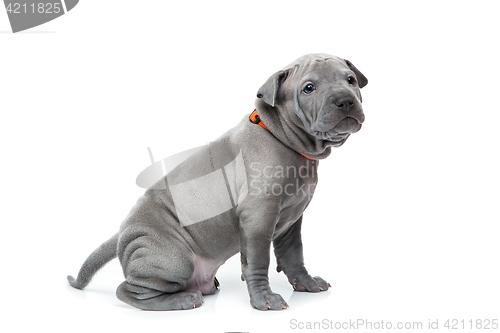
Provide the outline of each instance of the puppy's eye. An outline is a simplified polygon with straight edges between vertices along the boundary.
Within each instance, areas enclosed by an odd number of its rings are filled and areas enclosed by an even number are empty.
[[[347,80],[350,85],[354,85],[356,84],[356,80],[353,76],[349,76]]]
[[[316,88],[313,84],[309,83],[311,84],[308,84],[304,87],[303,92],[307,94],[309,94],[313,92],[313,91],[317,89]]]

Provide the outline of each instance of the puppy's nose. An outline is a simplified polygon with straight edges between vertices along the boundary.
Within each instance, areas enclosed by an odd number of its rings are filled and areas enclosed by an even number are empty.
[[[352,97],[348,96],[343,96],[345,97],[336,98],[332,98],[331,101],[337,108],[345,112],[349,112],[352,108],[354,104],[354,100]]]

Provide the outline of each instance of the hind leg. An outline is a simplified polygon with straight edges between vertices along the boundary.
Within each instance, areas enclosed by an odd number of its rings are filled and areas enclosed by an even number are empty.
[[[139,228],[130,227],[124,230],[120,236],[118,247],[118,254],[126,280],[117,288],[116,295],[122,301],[137,308],[145,310],[172,310],[191,309],[202,305],[203,299],[201,292],[197,290],[186,290],[186,285],[194,270],[192,255],[188,249],[170,236],[164,231],[143,226]]]
[[[203,304],[203,298],[201,292],[197,290],[186,290],[173,293],[168,293],[131,284],[125,281],[117,288],[116,295],[120,300],[130,305],[143,310],[151,310],[158,311],[191,309],[199,307]]]

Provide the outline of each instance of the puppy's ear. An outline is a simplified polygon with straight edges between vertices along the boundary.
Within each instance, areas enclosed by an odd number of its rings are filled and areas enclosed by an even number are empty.
[[[344,59],[349,68],[355,73],[357,78],[359,87],[362,88],[368,84],[368,80],[352,63],[348,60],[346,60]]]
[[[289,70],[283,70],[274,74],[265,82],[263,86],[261,86],[257,93],[257,97],[261,99],[268,104],[273,107],[275,106],[276,99],[280,86],[286,79],[289,73]]]

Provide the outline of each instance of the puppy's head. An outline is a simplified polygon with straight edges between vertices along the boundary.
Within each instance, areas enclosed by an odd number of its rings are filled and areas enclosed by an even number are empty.
[[[359,131],[365,119],[362,107],[362,101],[360,89],[367,85],[368,80],[351,62],[334,56],[323,54],[309,54],[298,59],[284,69],[272,75],[259,90],[257,96],[270,106],[276,108],[276,112],[281,112],[283,117],[317,139],[328,141],[334,146],[341,146],[351,134]]]

